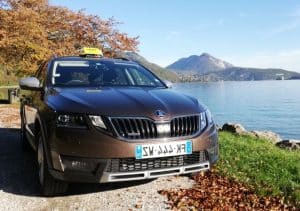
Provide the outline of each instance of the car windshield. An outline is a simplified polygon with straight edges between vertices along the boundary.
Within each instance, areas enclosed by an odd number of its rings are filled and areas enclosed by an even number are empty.
[[[165,87],[163,83],[154,75],[149,71],[141,66],[137,64],[125,62],[99,61],[89,60],[91,61],[55,61],[53,67],[52,77],[51,81],[54,86],[68,87],[68,86],[72,87],[77,86],[86,87],[109,86],[131,86],[154,87]]]

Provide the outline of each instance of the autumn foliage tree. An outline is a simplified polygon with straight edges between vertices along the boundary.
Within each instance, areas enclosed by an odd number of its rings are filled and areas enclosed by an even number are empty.
[[[86,14],[83,10],[76,12],[64,7],[50,5],[48,0],[0,0],[0,65],[4,67],[9,71],[13,71],[14,73],[29,74],[33,73],[37,68],[40,63],[54,55],[77,55],[79,49],[83,46],[89,46],[109,49],[113,52],[122,51],[136,51],[138,44],[138,37],[129,37],[128,34],[120,32],[116,27],[119,23],[112,19],[104,20],[98,16]]]

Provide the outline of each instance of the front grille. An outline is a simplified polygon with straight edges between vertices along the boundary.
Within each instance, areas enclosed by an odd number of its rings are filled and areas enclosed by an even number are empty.
[[[200,118],[197,114],[192,116],[186,116],[173,118],[170,122],[156,123],[150,119],[144,118],[137,118],[111,117],[110,119],[113,126],[117,135],[123,138],[128,139],[151,139],[160,138],[177,137],[190,136],[195,134],[199,131],[200,125]],[[165,131],[161,133],[158,129],[158,124],[167,124],[167,127],[169,127],[169,132]]]
[[[158,137],[156,124],[152,121],[148,119],[142,118],[111,118],[111,122],[119,136],[120,136],[127,139],[151,139],[156,138]]]
[[[171,137],[175,137],[186,136],[192,135],[198,132],[199,128],[200,121],[199,120],[199,116],[195,115],[196,116],[189,116],[179,117],[172,119],[171,124]]]
[[[195,152],[189,155],[184,155],[168,157],[164,157],[148,159],[144,159],[138,160],[134,158],[111,159],[107,169],[108,172],[125,172],[144,171],[148,170],[161,169],[175,167],[179,167],[189,165],[198,164],[204,162],[208,160],[208,156],[206,151],[201,151],[199,152]]]

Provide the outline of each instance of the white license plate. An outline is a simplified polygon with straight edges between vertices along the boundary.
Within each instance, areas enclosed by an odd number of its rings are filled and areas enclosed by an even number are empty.
[[[150,144],[136,145],[135,150],[135,155],[136,159],[141,159],[154,158],[161,157],[174,156],[179,155],[192,154],[192,141],[180,141],[178,142],[173,142],[154,144]]]

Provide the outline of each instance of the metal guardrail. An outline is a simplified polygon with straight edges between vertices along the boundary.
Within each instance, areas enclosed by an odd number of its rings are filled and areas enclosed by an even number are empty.
[[[19,86],[17,85],[13,85],[15,86],[0,86],[0,89],[6,89],[15,88],[19,88]]]

